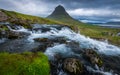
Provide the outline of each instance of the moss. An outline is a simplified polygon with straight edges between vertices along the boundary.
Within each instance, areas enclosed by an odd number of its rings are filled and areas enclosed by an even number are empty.
[[[0,25],[0,30],[8,31],[10,29],[8,27],[4,25]]]
[[[95,65],[96,64],[100,67],[102,67],[103,63],[102,59],[101,58],[99,54],[98,56],[98,53],[91,49],[87,49],[89,50],[85,50],[85,54],[84,55],[86,59],[87,57],[87,59],[91,64]]]
[[[50,71],[47,57],[42,53],[36,53],[26,52],[21,54],[13,53],[15,54],[4,53],[0,53],[0,74],[5,75],[49,75],[49,71]]]

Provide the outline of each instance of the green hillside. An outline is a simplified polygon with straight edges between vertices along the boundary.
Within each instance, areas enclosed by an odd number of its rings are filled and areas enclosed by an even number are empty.
[[[29,25],[34,23],[45,24],[62,24],[60,22],[51,20],[44,18],[30,15],[22,14],[17,12],[11,11],[9,11],[1,9],[0,11],[4,13],[7,17],[7,20],[6,21],[11,23],[25,25],[27,27],[29,27]]]
[[[54,24],[65,25],[70,26],[73,30],[78,31],[80,31],[80,33],[86,36],[88,36],[92,38],[99,39],[108,39],[109,42],[117,45],[120,45],[120,36],[116,36],[118,32],[119,34],[120,30],[120,29],[111,28],[107,28],[96,26],[91,25],[80,22],[72,18],[65,10],[66,9],[61,8],[63,9],[57,10],[57,14],[56,11],[56,10],[50,15],[46,18],[42,18],[40,17],[34,16],[23,14],[17,12],[4,10],[2,8],[0,11],[2,11],[5,15],[9,16],[8,17],[6,21],[12,23],[21,25],[27,28],[31,28],[30,25],[31,24],[35,23],[44,24]]]

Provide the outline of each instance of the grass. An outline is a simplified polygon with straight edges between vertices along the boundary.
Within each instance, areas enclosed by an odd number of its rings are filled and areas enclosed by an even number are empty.
[[[28,23],[33,24],[33,23],[46,24],[62,24],[62,23],[57,21],[51,20],[45,18],[34,16],[23,14],[17,12],[11,11],[9,11],[1,9],[1,11],[5,13],[9,18],[8,21],[13,23],[14,21],[18,22],[16,21],[23,21],[28,24]]]
[[[120,36],[116,36],[118,32],[119,34],[120,30],[120,29],[115,28],[111,28],[99,27],[101,26],[87,24],[73,20],[70,19],[70,21],[68,18],[64,17],[61,16],[61,18],[57,18],[55,17],[51,18],[51,19],[62,22],[63,23],[68,26],[69,26],[75,31],[80,31],[81,34],[87,36],[88,36],[95,39],[108,39],[108,41],[112,44],[120,46]],[[58,17],[60,17],[59,15]]]
[[[65,25],[70,26],[73,30],[78,31],[80,31],[80,33],[86,36],[88,36],[92,38],[99,39],[108,39],[109,42],[113,44],[118,45],[120,46],[120,36],[116,36],[118,32],[119,34],[120,30],[120,29],[109,28],[105,28],[93,25],[82,23],[72,19],[72,18],[67,16],[67,17],[64,15],[60,15],[56,17],[55,15],[52,19],[52,16],[51,19],[43,18],[35,16],[27,15],[19,13],[13,11],[1,10],[3,12],[10,17],[8,21],[13,22],[11,23],[15,22],[13,23],[17,22],[16,24],[20,24],[24,26],[26,28],[31,28],[30,25],[30,24],[34,23],[45,24],[54,24]],[[17,19],[18,21],[15,20],[14,22],[13,19]],[[24,22],[21,23],[21,21],[22,21]],[[112,34],[114,35],[109,35]],[[18,22],[19,20],[20,22]]]
[[[15,54],[4,53],[0,53],[0,75],[49,75],[50,70],[47,57],[42,53],[39,52],[37,53],[26,52],[21,54],[13,53]]]

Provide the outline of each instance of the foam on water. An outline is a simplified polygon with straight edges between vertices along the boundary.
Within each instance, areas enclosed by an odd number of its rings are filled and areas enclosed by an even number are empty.
[[[59,53],[65,57],[66,56],[70,56],[75,54],[71,51],[71,49],[67,47],[66,46],[65,44],[61,44],[59,45],[55,45],[57,46],[47,48],[46,52],[44,53],[50,58],[48,59],[52,59],[50,60],[54,59],[54,55],[58,53]]]
[[[0,44],[5,42],[6,38],[1,38],[0,40]]]
[[[93,39],[92,39],[88,37],[84,37],[86,36],[79,34],[81,33],[76,33],[69,29],[70,28],[65,28],[65,27],[60,30],[61,31],[52,30],[48,32],[44,33],[32,33],[31,36],[27,39],[31,40],[35,38],[44,38],[42,37],[50,38],[51,36],[55,36],[64,37],[71,40],[75,41],[79,43],[81,48],[84,48],[89,49],[87,48],[92,49],[90,48],[95,49],[100,53],[103,53],[107,55],[113,55],[120,54],[120,47],[115,46],[110,44],[106,42],[100,41]]]
[[[81,48],[84,48],[89,49],[87,48],[91,49],[89,48],[96,49],[99,53],[103,53],[107,55],[113,55],[120,54],[120,47],[115,46],[110,44],[106,42],[100,41],[93,39],[92,39],[88,37],[84,37],[86,36],[79,34],[81,33],[76,33],[69,29],[70,28],[64,27],[60,30],[58,30],[54,28],[50,27],[51,30],[50,31],[45,33],[41,33],[40,29],[38,32],[34,32],[30,31],[29,30],[24,28],[24,27],[19,28],[21,29],[16,30],[9,28],[13,31],[22,32],[30,33],[31,34],[28,39],[29,41],[34,42],[34,40],[32,39],[37,38],[45,38],[43,37],[48,38],[49,38],[53,36],[62,37],[64,37],[71,40],[75,41],[79,43]]]

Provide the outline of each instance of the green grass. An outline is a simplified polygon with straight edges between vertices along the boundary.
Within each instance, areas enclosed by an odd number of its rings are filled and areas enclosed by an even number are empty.
[[[9,18],[8,21],[11,22],[19,20],[20,22],[20,20],[25,21],[28,25],[28,23],[32,24],[33,23],[46,24],[61,24],[61,22],[56,21],[47,19],[45,18],[35,16],[23,14],[17,12],[11,11],[9,11],[1,9],[1,11],[5,13]]]
[[[61,18],[57,18],[53,17],[54,20],[59,21],[63,23],[65,23],[63,24],[69,26],[75,31],[80,31],[80,33],[86,36],[88,36],[95,39],[108,39],[109,42],[116,45],[120,46],[120,36],[116,36],[118,32],[119,34],[120,30],[120,29],[115,28],[117,29],[113,28],[106,28],[95,25],[86,24],[81,22],[75,21],[61,16]]]
[[[112,34],[116,35],[119,31],[120,33],[120,29],[109,28],[105,28],[93,25],[82,23],[72,19],[71,17],[67,17],[64,15],[60,15],[56,17],[55,15],[52,19],[52,16],[51,19],[43,18],[35,16],[27,15],[19,13],[13,11],[1,10],[3,12],[10,17],[8,21],[13,22],[11,23],[16,22],[18,23],[15,24],[20,24],[22,25],[26,28],[31,28],[29,24],[35,23],[44,24],[56,24],[70,26],[73,30],[78,31],[76,30],[80,31],[80,33],[86,36],[88,36],[92,38],[103,39],[108,39],[110,43],[117,45],[120,45],[120,36],[113,36],[109,35],[110,32],[110,34]],[[18,21],[12,21],[14,20],[12,19],[17,19],[19,20]],[[24,22],[20,23],[22,22],[18,22],[19,21],[21,20]],[[105,34],[103,33],[109,33]]]
[[[4,53],[0,53],[0,75],[49,75],[50,70],[48,62],[48,58],[42,53],[36,53],[26,52],[21,54],[13,53],[15,54]]]

